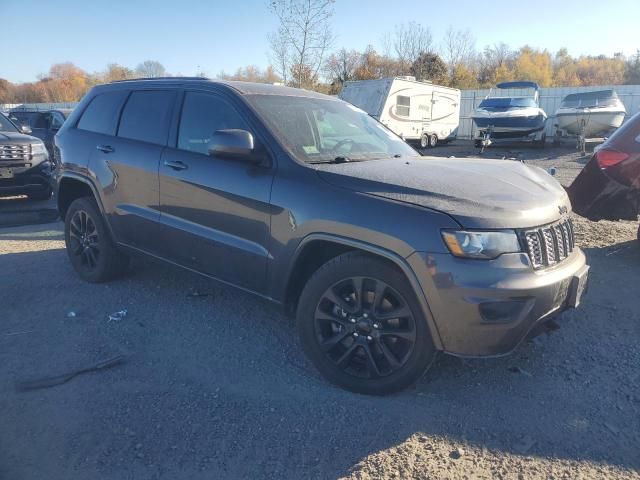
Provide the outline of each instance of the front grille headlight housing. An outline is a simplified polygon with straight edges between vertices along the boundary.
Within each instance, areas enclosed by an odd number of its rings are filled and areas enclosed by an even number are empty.
[[[31,144],[31,152],[33,156],[42,155],[48,155],[46,148],[44,144],[44,143],[39,142],[41,143],[37,143]]]
[[[505,253],[517,253],[522,251],[518,237],[514,230],[484,231],[442,230],[442,235],[444,242],[452,254],[457,257],[480,259],[493,259]]]

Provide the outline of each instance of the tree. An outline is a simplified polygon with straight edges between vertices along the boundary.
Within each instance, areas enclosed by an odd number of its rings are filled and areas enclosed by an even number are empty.
[[[137,65],[135,72],[138,77],[147,78],[154,78],[167,76],[167,72],[164,66],[160,62],[152,60],[147,60]]]
[[[48,76],[42,78],[42,80],[33,86],[38,89],[44,87],[47,93],[45,96],[51,97],[50,101],[67,102],[77,101],[85,94],[89,87],[87,73],[68,61],[67,63],[55,64],[50,67]]]
[[[270,11],[277,17],[279,24],[278,30],[269,37],[274,62],[279,72],[285,79],[290,73],[293,86],[311,88],[317,80],[319,71],[323,64],[324,57],[333,40],[333,36],[330,26],[330,19],[334,12],[333,8],[334,0],[271,0]]]
[[[624,76],[626,84],[635,85],[640,85],[640,49],[638,49],[635,54],[627,61],[625,68],[625,74]]]
[[[556,54],[553,63],[553,82],[554,86],[581,86],[581,81],[577,74],[576,60],[570,56],[566,48],[561,48]]]
[[[234,74],[227,74],[223,71],[218,75],[218,79],[227,80],[245,81],[263,83],[280,83],[282,80],[274,71],[272,66],[267,67],[263,72],[258,66],[250,65],[243,68],[238,68]]]
[[[454,67],[450,77],[449,86],[460,89],[475,89],[479,87],[477,77],[477,73],[461,63]]]
[[[478,79],[481,85],[486,86],[491,86],[502,81],[512,80],[514,76],[512,70],[512,66],[514,58],[514,53],[507,44],[502,42],[491,46],[486,46],[480,58],[480,67],[478,75]]]
[[[448,65],[449,69],[449,73],[453,76],[454,70],[459,66],[464,65],[468,71],[476,54],[475,47],[475,40],[469,29],[465,30],[454,30],[451,25],[445,33],[442,49],[444,59]]]
[[[361,54],[355,50],[346,51],[345,47],[327,57],[324,68],[325,75],[334,86],[339,89],[343,83],[353,79],[356,70],[360,62]]]
[[[402,64],[400,61],[385,55],[379,55],[372,46],[368,46],[364,53],[361,55],[359,63],[353,74],[353,80],[359,80],[376,79],[401,75],[409,74],[409,68]]]
[[[514,68],[515,78],[522,80],[530,80],[535,82],[542,87],[548,87],[552,85],[553,81],[553,73],[550,54],[545,50],[543,51],[535,50],[528,46],[524,46],[520,50],[514,62]]]
[[[12,99],[14,87],[12,83],[6,80],[7,79],[0,78],[0,103],[12,103]]]
[[[129,79],[134,77],[134,73],[128,68],[123,66],[116,63],[112,63],[107,65],[107,69],[102,75],[102,81],[105,83],[116,81]]]
[[[420,55],[413,63],[410,68],[411,74],[415,76],[417,80],[428,80],[437,84],[445,84],[447,80],[447,66],[438,54],[425,52]]]
[[[433,52],[433,37],[430,29],[416,22],[412,22],[396,25],[394,35],[392,41],[393,48],[398,59],[402,64],[411,65],[423,54]]]

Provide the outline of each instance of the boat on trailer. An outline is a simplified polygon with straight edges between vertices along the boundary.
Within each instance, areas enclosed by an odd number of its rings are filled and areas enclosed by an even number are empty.
[[[606,137],[622,125],[627,111],[614,89],[604,90],[569,94],[564,98],[555,114],[556,121],[555,123],[557,135],[562,136],[571,135],[587,137]]]
[[[498,92],[494,93],[494,88],[482,101],[472,115],[472,119],[476,128],[474,140],[477,147],[483,148],[491,144],[495,140],[510,140],[533,141],[543,146],[546,138],[545,130],[547,115],[539,105],[539,87],[535,82],[525,81],[516,81],[514,82],[503,82],[496,85]],[[509,96],[500,94],[504,91],[518,89],[533,90],[532,96]]]

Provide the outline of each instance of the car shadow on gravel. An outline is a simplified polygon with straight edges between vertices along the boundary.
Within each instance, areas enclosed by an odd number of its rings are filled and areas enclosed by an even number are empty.
[[[0,255],[2,267],[22,274],[10,293],[5,287],[0,292],[6,331],[37,330],[31,334],[0,338],[2,398],[0,402],[0,464],[12,467],[9,473],[33,478],[38,465],[54,479],[70,473],[91,472],[102,478],[156,478],[162,474],[172,478],[333,478],[348,474],[363,458],[408,442],[424,442],[422,454],[429,456],[428,444],[437,438],[495,452],[609,464],[640,469],[638,340],[640,320],[630,285],[640,285],[640,255],[631,244],[585,251],[592,266],[590,291],[580,309],[566,312],[557,321],[560,329],[523,344],[511,357],[489,360],[465,360],[440,355],[430,372],[413,388],[389,397],[368,397],[345,392],[326,383],[303,357],[292,321],[267,302],[184,271],[145,259],[134,259],[132,272],[125,278],[103,285],[85,284],[74,276],[63,249]],[[134,354],[124,367],[77,378],[65,385],[30,394],[12,392],[8,386],[24,374],[53,373],[78,361],[95,362],[106,344]],[[109,321],[108,314],[125,308],[129,313],[121,321]],[[43,290],[52,293],[40,303]]]

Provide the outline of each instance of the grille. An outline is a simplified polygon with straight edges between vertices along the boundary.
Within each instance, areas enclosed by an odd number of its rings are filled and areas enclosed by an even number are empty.
[[[4,144],[0,144],[0,164],[4,165],[7,164],[15,164],[13,163],[22,164],[28,162],[31,156],[31,146],[28,144],[20,145]]]
[[[567,219],[558,223],[535,229],[525,231],[524,236],[526,243],[528,254],[534,267],[538,269],[550,266],[562,261],[575,249],[575,242],[572,219]]]

